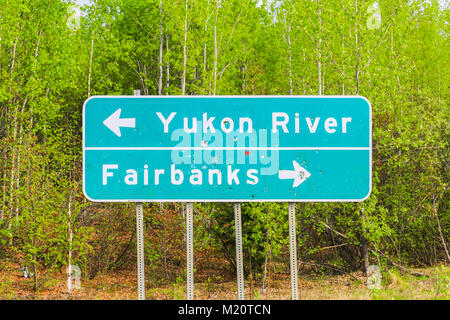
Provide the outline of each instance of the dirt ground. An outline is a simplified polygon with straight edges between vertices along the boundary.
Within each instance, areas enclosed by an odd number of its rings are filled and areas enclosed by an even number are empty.
[[[438,266],[428,268],[413,269],[427,275],[427,277],[418,277],[392,270],[383,273],[382,287],[378,290],[368,290],[365,276],[361,273],[355,273],[343,275],[327,275],[299,274],[299,286],[300,300],[369,300],[373,299],[390,300],[416,300],[439,299],[450,300],[450,267]],[[40,285],[38,291],[33,292],[33,279],[24,277],[19,265],[9,264],[0,271],[0,299],[46,299],[59,300],[63,299],[92,300],[122,300],[137,299],[136,271],[131,270],[98,275],[92,280],[82,278],[80,289],[68,293],[66,287],[66,276],[63,271],[44,274],[40,275]],[[275,273],[267,283],[267,287],[263,289],[260,283],[256,286],[246,280],[245,298],[253,300],[286,300],[290,299],[290,273]],[[228,300],[237,299],[236,282],[223,280],[218,277],[201,282],[195,282],[195,299],[202,300]],[[185,282],[181,278],[175,283],[163,286],[153,286],[148,281],[146,285],[147,289],[146,294],[147,299],[167,300],[174,299],[186,299]]]

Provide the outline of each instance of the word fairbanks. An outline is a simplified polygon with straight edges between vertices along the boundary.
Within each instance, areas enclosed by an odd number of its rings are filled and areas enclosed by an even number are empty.
[[[156,169],[152,170],[153,176],[149,176],[149,168],[146,163],[143,168],[140,178],[136,169],[127,169],[120,174],[118,164],[103,164],[102,169],[102,184],[106,187],[110,177],[111,181],[116,175],[120,175],[119,182],[123,177],[123,182],[127,185],[137,185],[141,183],[145,186],[150,184],[150,180],[153,185],[159,185],[161,179],[170,179],[171,185],[180,185],[185,181],[185,175],[183,171],[179,169],[173,163],[170,167],[170,173],[163,169]],[[205,177],[203,171],[199,169],[194,169],[190,170],[189,177],[186,178],[191,185],[202,185],[204,180],[207,180],[208,184],[213,185],[220,185],[223,183],[228,183],[228,185],[237,185],[241,184],[240,175],[240,169],[233,169],[231,165],[228,165],[226,171],[226,181],[223,182],[222,171],[218,169],[210,169],[206,170]],[[258,174],[258,170],[254,169],[248,169],[242,182],[253,186],[259,182]],[[118,181],[116,178],[114,182]],[[141,178],[142,182],[139,182]]]
[[[320,117],[305,117],[301,120],[299,113],[294,113],[293,133],[300,133],[302,125],[306,127],[310,134],[314,134],[318,130],[319,125],[323,125],[323,129],[330,134],[336,133],[339,128],[342,133],[347,133],[348,125],[352,121],[352,117],[341,117],[339,127],[337,118],[329,117],[322,121]],[[215,133],[217,128],[219,128],[225,133],[232,133],[235,129],[235,124],[232,118],[228,117],[224,117],[220,122],[219,127],[215,121],[216,117],[210,117],[206,112],[202,114],[202,121],[197,121],[197,117],[192,117],[190,121],[188,117],[183,117],[183,130],[187,133],[196,133],[202,130],[204,134],[208,132]],[[272,132],[275,133],[281,131],[285,133],[289,133],[289,128],[290,116],[284,112],[272,112]],[[172,112],[166,118],[160,111],[155,113],[162,123],[164,132],[168,134],[170,124],[178,112]],[[253,122],[251,118],[247,117],[239,117],[239,133],[244,133],[247,126],[246,132],[252,133],[253,129]]]

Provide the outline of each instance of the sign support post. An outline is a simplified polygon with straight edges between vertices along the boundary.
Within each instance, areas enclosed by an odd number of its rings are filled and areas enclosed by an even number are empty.
[[[145,300],[145,274],[144,267],[145,269],[144,262],[144,246],[143,223],[143,203],[136,203],[136,223],[137,245],[137,262],[138,284],[138,300]]]
[[[292,300],[298,300],[298,287],[297,264],[297,253],[296,230],[296,226],[295,207],[295,203],[289,201],[288,205],[289,219],[289,227],[290,249],[290,262],[291,284],[291,290]]]
[[[193,248],[193,203],[189,201],[186,205],[186,231],[187,253],[187,300],[194,300],[194,267],[193,268],[194,263]]]
[[[244,279],[243,264],[242,241],[242,236],[241,213],[241,203],[234,203],[235,223],[235,228],[236,250],[236,255],[237,277],[238,300],[244,300]]]
[[[136,225],[137,247],[137,262],[138,284],[138,300],[145,300],[145,276],[144,253],[144,243],[143,220],[143,203],[139,201],[136,205]],[[140,96],[140,90],[134,90],[134,96]]]

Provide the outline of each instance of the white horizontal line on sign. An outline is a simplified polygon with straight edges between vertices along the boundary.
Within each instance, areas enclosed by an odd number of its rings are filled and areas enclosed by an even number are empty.
[[[270,151],[297,150],[370,150],[370,147],[85,147],[85,150],[95,150],[99,151],[104,150],[117,150],[121,151],[132,150],[170,150],[224,150],[239,150],[248,151],[255,150]]]

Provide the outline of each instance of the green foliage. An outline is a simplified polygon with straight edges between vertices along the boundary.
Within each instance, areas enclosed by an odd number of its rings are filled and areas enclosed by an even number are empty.
[[[244,270],[246,273],[255,272],[260,273],[266,260],[266,255],[269,254],[276,256],[281,252],[282,246],[286,243],[288,223],[287,216],[287,205],[283,204],[271,203],[257,204],[251,203],[241,205],[244,264]],[[233,205],[227,204],[216,204],[209,218],[215,221],[208,231],[218,243],[217,250],[225,252],[225,256],[230,264],[230,269],[235,270],[236,263],[235,258],[235,235],[234,212]]]
[[[15,295],[15,291],[12,289],[13,285],[13,279],[8,279],[8,280],[0,282],[0,298],[3,300],[10,300],[14,299]]]
[[[325,1],[187,0],[96,0],[84,8],[78,29],[68,27],[68,1],[41,0],[27,1],[3,0],[0,10],[0,259],[13,256],[19,263],[36,269],[63,268],[70,262],[81,267],[84,274],[94,277],[98,272],[126,267],[135,263],[133,206],[129,204],[101,204],[85,201],[82,191],[81,116],[83,102],[90,94],[127,95],[138,88],[146,95],[215,95],[288,95],[363,95],[371,101],[373,108],[373,176],[372,195],[363,203],[303,203],[297,205],[298,254],[301,260],[349,271],[360,269],[364,261],[363,247],[370,248],[370,260],[384,265],[392,260],[410,265],[432,265],[448,259],[445,249],[450,237],[449,182],[449,40],[448,7],[440,7],[438,1],[377,1],[381,16],[380,24],[373,24],[373,2],[342,0]],[[246,273],[258,278],[275,258],[285,259],[287,245],[287,205],[275,203],[251,203],[242,205],[243,247]],[[159,281],[174,281],[184,268],[184,219],[181,205],[146,206],[146,258],[150,276]],[[206,266],[226,260],[233,271],[235,263],[234,216],[231,204],[196,204],[195,233],[196,263]]]
[[[436,274],[435,284],[435,288],[436,292],[435,295],[435,299],[443,299],[447,300],[450,299],[450,268],[443,266],[445,265],[441,265],[437,267],[436,266],[437,276]]]

